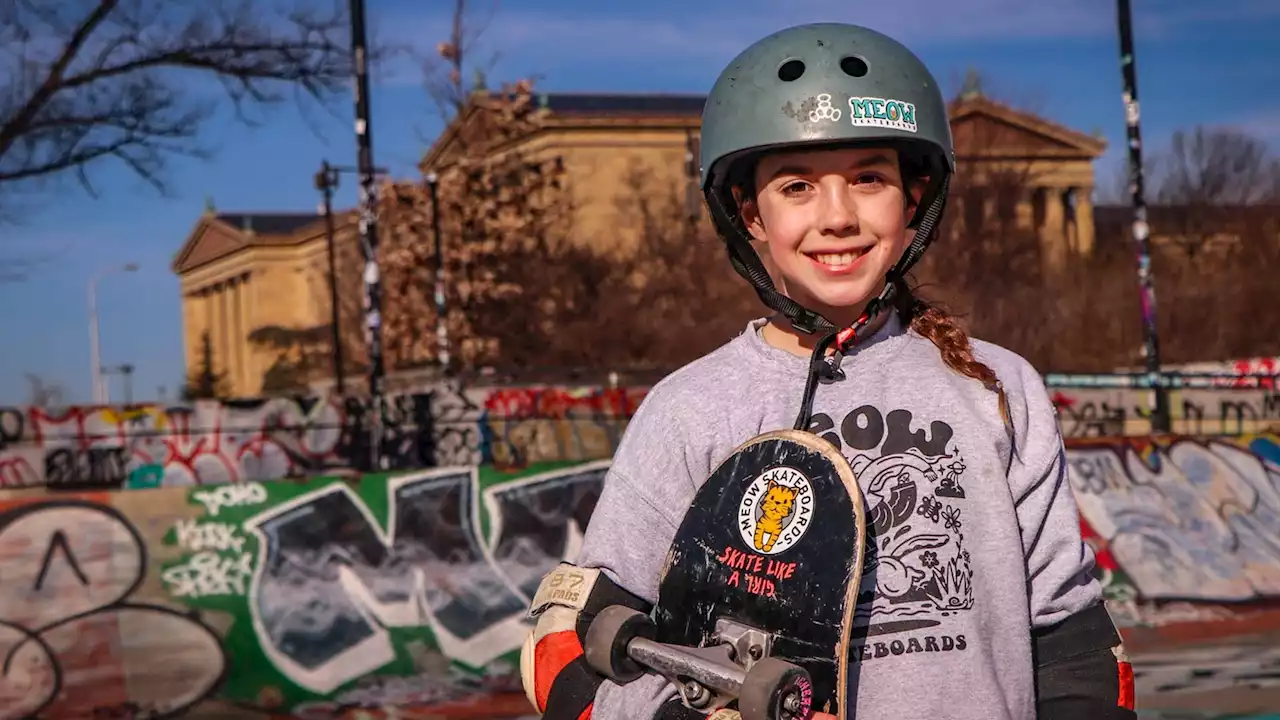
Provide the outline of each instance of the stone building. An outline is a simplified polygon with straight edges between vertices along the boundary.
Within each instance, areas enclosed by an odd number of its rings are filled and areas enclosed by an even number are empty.
[[[209,213],[199,218],[172,265],[181,280],[187,367],[200,367],[202,337],[208,332],[217,369],[226,372],[235,395],[261,394],[267,372],[283,363],[306,364],[292,355],[306,352],[250,342],[250,334],[268,327],[293,332],[301,343],[325,343],[330,312],[324,218],[312,213]],[[643,188],[659,188],[674,195],[692,213],[702,212],[696,165],[702,96],[548,93],[537,97],[546,114],[540,129],[506,148],[561,156],[573,197],[572,240],[604,250],[624,247],[638,232],[621,212],[629,196]],[[1038,232],[1045,264],[1051,268],[1094,248],[1093,164],[1106,148],[1103,141],[972,93],[957,100],[952,106],[953,132],[967,196],[955,197],[947,212],[973,219],[1009,212]],[[483,116],[478,100],[464,109],[424,156],[418,168],[424,173],[446,165],[469,133],[483,132]],[[986,178],[1021,175],[1017,194],[979,191]],[[339,217],[338,243],[348,259],[353,246],[354,222],[348,213]],[[359,313],[343,307],[344,343],[359,344]],[[333,365],[313,359],[306,365],[312,385],[326,385]],[[359,305],[359,288],[344,286],[343,304]],[[363,390],[363,379],[355,379],[353,388]]]

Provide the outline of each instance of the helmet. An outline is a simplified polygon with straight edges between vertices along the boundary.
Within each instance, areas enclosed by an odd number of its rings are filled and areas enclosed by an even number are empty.
[[[936,81],[921,61],[901,43],[881,33],[856,25],[825,23],[796,26],[773,34],[748,47],[722,71],[704,105],[701,133],[701,185],[718,232],[726,242],[734,268],[754,285],[764,303],[787,316],[800,331],[836,330],[828,321],[776,292],[739,219],[730,182],[752,167],[762,152],[787,147],[866,143],[892,144],[923,169],[930,181],[912,223],[918,233],[891,274],[876,308],[867,308],[870,316],[891,300],[898,282],[927,246],[942,215],[949,178],[956,166],[946,103]]]

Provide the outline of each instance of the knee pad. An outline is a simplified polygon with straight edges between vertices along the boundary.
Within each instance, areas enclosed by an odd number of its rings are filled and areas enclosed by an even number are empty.
[[[528,616],[536,620],[535,626],[526,638],[521,650],[520,666],[522,683],[529,701],[537,711],[544,714],[544,720],[587,720],[597,690],[603,679],[586,665],[582,645],[591,622],[599,611],[610,605],[623,605],[647,613],[652,609],[652,604],[622,588],[598,568],[583,568],[567,563],[563,563],[544,577],[531,603]]]

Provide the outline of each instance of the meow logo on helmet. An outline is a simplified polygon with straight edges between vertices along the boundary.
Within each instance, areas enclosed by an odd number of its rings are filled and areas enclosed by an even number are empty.
[[[916,106],[912,103],[899,100],[873,97],[849,97],[850,119],[854,126],[878,127],[917,132],[916,113]]]

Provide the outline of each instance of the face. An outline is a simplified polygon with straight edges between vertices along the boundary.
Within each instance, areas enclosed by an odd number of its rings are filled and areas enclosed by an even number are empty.
[[[742,216],[752,236],[763,244],[780,275],[787,296],[841,324],[851,324],[869,301],[882,289],[887,271],[900,259],[912,236],[906,227],[915,209],[919,189],[905,190],[896,151],[882,148],[838,148],[768,154],[759,161],[755,174],[756,195],[741,202]]]

